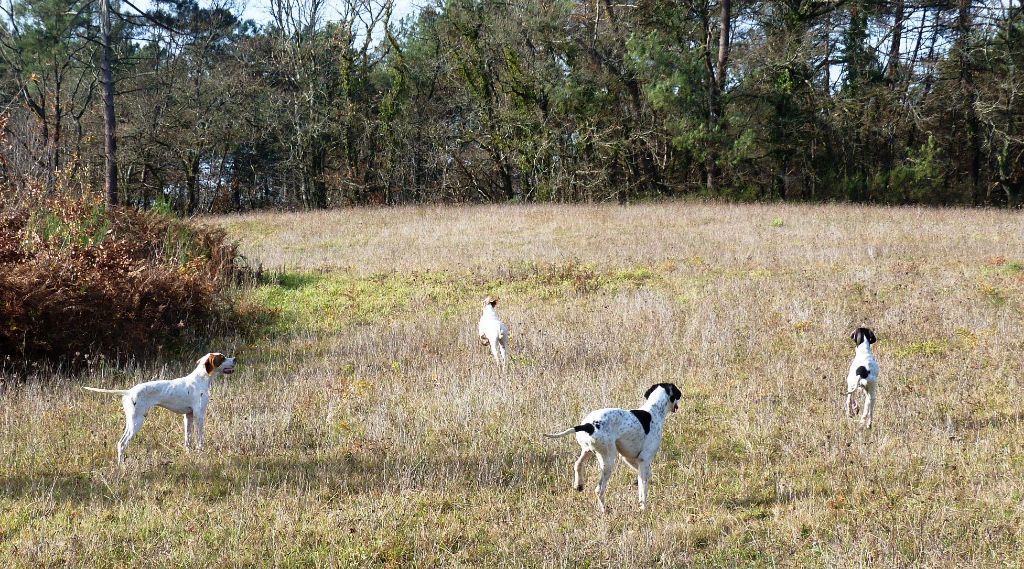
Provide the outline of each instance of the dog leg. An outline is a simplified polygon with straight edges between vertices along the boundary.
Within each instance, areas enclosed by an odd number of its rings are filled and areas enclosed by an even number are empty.
[[[117,450],[118,463],[123,465],[125,461],[125,455],[128,444],[141,428],[145,418],[144,414],[139,413],[126,419],[126,428],[124,433],[118,443]]]
[[[859,406],[856,400],[855,391],[848,394],[846,406],[848,415],[851,417],[855,417],[859,411]]]
[[[636,473],[637,477],[636,483],[638,487],[640,507],[641,512],[645,510],[645,506],[647,493],[647,487],[650,477],[650,467],[649,462],[640,457],[632,459],[623,455],[623,458],[628,466]]]
[[[490,349],[494,360],[497,366],[501,367],[501,362],[499,356],[497,345],[497,339],[491,341],[489,345],[490,345]]]
[[[507,366],[508,358],[506,340],[501,338],[499,341],[499,352],[501,359],[501,363],[502,371],[507,371]]]
[[[873,410],[876,398],[876,383],[870,383],[865,387],[866,394],[863,417],[862,415],[862,422],[866,428],[871,428],[873,417]]]
[[[589,450],[582,450],[581,454],[575,462],[574,467],[574,487],[576,491],[583,491],[583,474],[582,469],[589,460],[593,453]]]
[[[196,441],[198,450],[202,450],[204,445],[205,413],[196,413],[195,417]]]
[[[192,435],[194,423],[194,416],[190,413],[183,414],[184,430],[184,445],[186,450],[190,449],[192,445]]]
[[[129,433],[130,431],[127,426],[116,446],[117,462],[119,465],[123,465],[125,461],[125,457],[124,454],[127,447],[128,442],[130,439]]]
[[[599,508],[602,513],[607,513],[607,509],[604,500],[604,496],[615,465],[618,453],[614,448],[612,451],[603,453],[599,451],[597,453],[598,464],[601,470],[601,475],[599,483],[596,490]]]
[[[651,465],[649,461],[642,459],[638,459],[638,480],[639,494],[640,510],[645,512],[650,478],[651,478]]]

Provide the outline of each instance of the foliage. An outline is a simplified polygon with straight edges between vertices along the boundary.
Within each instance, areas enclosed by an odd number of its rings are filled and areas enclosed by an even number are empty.
[[[116,35],[121,181],[125,202],[145,208],[165,204],[178,213],[221,212],[265,207],[320,208],[351,204],[451,201],[628,201],[653,197],[696,195],[739,200],[785,199],[1019,206],[1024,200],[1024,11],[1018,6],[978,2],[908,4],[903,0],[836,2],[764,0],[739,4],[729,11],[721,0],[706,3],[455,0],[424,7],[400,22],[392,17],[393,0],[343,0],[331,15],[320,0],[273,0],[265,22],[245,21],[220,6],[203,7],[192,0],[160,0],[145,19],[125,6]],[[0,172],[11,184],[28,175],[53,182],[53,173],[73,164],[94,184],[101,170],[101,131],[95,74],[94,8],[75,0],[14,0],[0,18],[0,105],[14,117],[3,129],[12,141]],[[716,37],[726,22],[733,26],[723,45]]]

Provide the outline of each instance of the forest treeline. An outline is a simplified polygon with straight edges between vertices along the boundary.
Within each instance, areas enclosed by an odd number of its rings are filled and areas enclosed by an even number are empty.
[[[127,204],[188,214],[269,207],[318,208],[349,204],[442,201],[626,201],[659,197],[704,196],[733,200],[847,200],[872,202],[1020,206],[1024,197],[1024,6],[1021,0],[592,0],[450,0],[425,7],[398,21],[389,0],[270,0],[265,20],[244,21],[230,5],[160,0],[141,6],[128,0],[113,0],[110,38],[116,134],[117,201]],[[100,188],[105,172],[100,19],[104,0],[0,0],[0,185],[16,192],[29,183]]]

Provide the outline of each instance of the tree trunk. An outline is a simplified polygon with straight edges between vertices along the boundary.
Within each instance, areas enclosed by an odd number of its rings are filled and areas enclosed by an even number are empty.
[[[710,52],[707,56],[707,65],[711,74],[710,79],[711,83],[709,109],[709,133],[713,133],[722,126],[724,115],[724,91],[726,83],[730,43],[731,11],[731,0],[721,0],[720,24],[719,29],[717,65],[711,65]],[[719,170],[717,165],[718,153],[716,148],[712,148],[708,156],[706,167],[706,188],[709,193],[715,192]],[[710,44],[706,47],[710,51]]]
[[[894,5],[894,22],[888,60],[885,73],[885,76],[891,85],[895,86],[899,63],[904,20],[904,0],[895,0]]]
[[[955,56],[959,65],[961,94],[962,94],[962,110],[967,131],[968,149],[970,153],[969,164],[969,172],[972,200],[973,205],[980,205],[986,200],[982,200],[981,169],[981,130],[976,112],[977,90],[974,84],[974,77],[972,64],[968,56],[970,48],[970,41],[969,34],[973,24],[973,18],[971,12],[971,0],[959,0],[954,43]]]
[[[318,139],[316,141],[316,150],[313,151],[312,161],[309,178],[309,184],[311,189],[313,206],[318,209],[324,209],[328,206],[327,185],[325,178],[327,163],[327,153],[326,142]]]
[[[142,191],[142,196],[141,207],[144,211],[150,209],[149,196],[149,192],[147,174],[150,170],[148,160],[143,164],[140,179],[140,183]]]
[[[105,175],[105,191],[107,198],[108,207],[115,207],[118,203],[116,148],[114,92],[112,69],[111,28],[110,0],[101,0],[101,39],[102,47],[101,70],[103,89],[104,111],[105,161],[106,166]]]
[[[193,215],[196,211],[199,204],[198,187],[198,181],[200,162],[200,156],[198,152],[185,164],[186,170],[186,190],[187,198],[186,215]]]
[[[719,49],[717,67],[717,90],[720,97],[724,91],[726,80],[726,73],[730,47],[731,0],[721,0],[721,9],[719,41]]]

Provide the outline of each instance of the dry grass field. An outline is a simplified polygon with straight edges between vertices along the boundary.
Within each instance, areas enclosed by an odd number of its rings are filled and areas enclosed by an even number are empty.
[[[83,378],[56,377],[43,371],[28,385],[5,385],[0,400],[0,566],[161,566],[644,567],[648,566],[1021,567],[1024,545],[1024,218],[1010,212],[827,206],[665,204],[634,206],[415,207],[215,217],[271,275],[267,283],[239,294],[274,313],[253,332],[142,366],[97,365]],[[603,406],[636,407],[649,384],[674,381],[685,393],[678,413],[670,417],[654,470],[648,512],[638,513],[632,473],[621,462],[608,490],[609,515],[596,513],[591,469],[585,493],[571,490],[571,468],[578,449],[573,439],[547,440],[540,433],[574,424],[586,411]],[[114,445],[124,425],[117,398],[81,391],[77,383],[110,387],[187,373],[196,357],[212,349],[240,354],[239,372],[215,383],[204,453],[184,452],[179,417],[156,410],[129,449],[129,465],[122,471],[113,465]],[[848,333],[859,324],[875,329],[881,370],[875,428],[866,432],[840,414],[845,375],[854,348]],[[502,297],[497,309],[512,329],[510,371],[501,376],[475,337],[480,301],[487,292]]]

